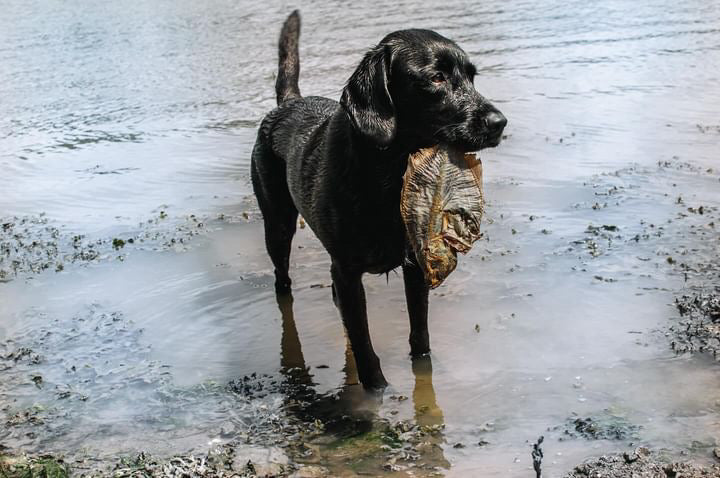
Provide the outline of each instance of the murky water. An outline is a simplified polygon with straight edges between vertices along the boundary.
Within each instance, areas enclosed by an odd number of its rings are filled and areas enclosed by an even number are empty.
[[[12,2],[4,4],[0,26],[0,217],[8,224],[30,218],[27,235],[58,242],[59,253],[30,252],[49,269],[36,275],[21,265],[0,282],[0,393],[1,443],[14,448],[112,455],[142,450],[168,454],[206,448],[212,440],[230,440],[254,423],[272,423],[290,395],[279,390],[257,401],[228,392],[224,384],[252,373],[313,383],[318,396],[340,394],[330,406],[351,414],[445,426],[424,461],[447,475],[531,476],[530,445],[545,434],[545,474],[559,476],[587,457],[641,443],[705,461],[720,438],[720,369],[709,357],[674,356],[664,332],[674,315],[673,292],[683,289],[685,278],[669,265],[684,252],[698,262],[718,257],[717,235],[702,236],[719,205],[720,9],[715,2],[525,2],[446,3],[440,8],[418,1],[334,5],[316,1],[302,4],[301,92],[336,97],[365,50],[388,32],[410,26],[434,29],[458,41],[480,67],[476,86],[509,117],[508,138],[498,149],[482,153],[488,205],[486,236],[431,299],[432,359],[412,364],[408,356],[408,327],[400,277],[366,277],[371,333],[391,387],[381,400],[364,395],[355,383],[340,319],[330,300],[329,258],[308,229],[299,230],[292,261],[294,303],[277,303],[249,181],[249,157],[259,120],[273,105],[277,33],[290,5],[219,1],[209,2]],[[564,433],[574,416],[623,425],[621,437],[592,440]],[[382,460],[351,462],[331,447],[322,452],[336,473],[383,473]],[[42,432],[33,435],[21,411],[41,409]],[[78,242],[98,253],[73,259]],[[679,213],[704,204],[706,215]],[[39,357],[10,355],[26,346]]]

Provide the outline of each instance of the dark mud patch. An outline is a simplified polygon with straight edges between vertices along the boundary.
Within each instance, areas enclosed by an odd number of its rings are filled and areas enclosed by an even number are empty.
[[[716,133],[720,134],[720,125],[708,125],[696,124],[696,126],[699,132],[704,134],[707,133]]]
[[[589,224],[585,231],[586,236],[581,239],[575,240],[570,244],[573,246],[581,246],[581,249],[585,249],[585,252],[594,258],[604,254],[613,247],[613,241],[622,239],[622,236],[617,233],[619,229],[617,225],[597,225]]]
[[[575,415],[569,418],[564,426],[554,428],[553,431],[562,430],[563,435],[559,440],[582,438],[588,440],[629,440],[638,438],[640,426],[630,423],[625,417],[606,412],[594,417],[581,417]]]
[[[692,294],[684,294],[676,298],[675,303],[680,316],[678,323],[670,327],[673,338],[672,347],[677,353],[692,352],[705,352],[711,354],[717,359],[720,354],[720,287],[710,293],[699,292]]]
[[[672,348],[678,353],[707,353],[718,359],[720,355],[720,216],[718,204],[687,200],[680,195],[676,201],[678,210],[676,221],[686,223],[685,236],[680,238],[677,245],[672,252],[668,252],[666,259],[667,266],[676,274],[683,277],[684,287],[675,293],[675,305],[679,315],[668,329]]]
[[[153,213],[151,218],[141,222],[132,228],[124,228],[112,236],[92,237],[70,231],[64,226],[53,221],[43,214],[18,217],[0,217],[0,283],[19,278],[24,278],[47,271],[63,272],[72,264],[86,265],[106,261],[124,261],[132,250],[171,251],[183,252],[189,249],[194,238],[204,236],[224,223],[251,220],[248,213],[232,216],[228,214],[171,216],[165,208],[160,208]]]
[[[564,478],[599,478],[603,477],[620,478],[707,478],[720,476],[720,467],[716,465],[705,466],[679,462],[673,462],[659,454],[652,452],[645,448],[641,447],[632,452],[602,456],[577,466],[574,470],[567,474]]]
[[[51,224],[47,217],[41,214],[37,216],[4,218],[0,218],[0,282],[8,281],[24,274],[35,274],[49,269],[59,271],[63,270],[67,262],[92,261],[98,258],[100,254],[95,249],[95,245],[82,242],[80,237],[67,235],[59,228]]]

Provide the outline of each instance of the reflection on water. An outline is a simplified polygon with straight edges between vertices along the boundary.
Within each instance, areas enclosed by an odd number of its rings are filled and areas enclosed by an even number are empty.
[[[450,462],[446,459],[442,448],[446,442],[443,430],[445,426],[443,413],[437,402],[433,382],[432,361],[430,356],[413,358],[412,369],[415,380],[412,397],[414,409],[414,420],[419,426],[440,430],[440,432],[430,436],[429,446],[424,449],[424,458],[434,464],[441,469],[450,469]]]
[[[366,393],[358,381],[355,364],[349,342],[345,348],[345,362],[342,370],[345,375],[345,384],[335,392],[328,394],[319,394],[314,390],[312,376],[306,364],[294,319],[292,294],[281,294],[276,296],[282,317],[281,360],[281,371],[288,385],[289,399],[302,402],[299,407],[290,408],[302,414],[302,419],[311,421],[321,419],[329,430],[340,435],[352,435],[370,431],[381,397],[373,394]]]
[[[292,294],[278,294],[276,298],[282,315],[281,372],[289,386],[285,389],[290,410],[304,421],[320,420],[336,440],[329,448],[335,452],[324,455],[321,462],[337,472],[362,463],[363,467],[381,469],[384,460],[381,447],[367,448],[354,443],[374,434],[387,432],[387,422],[380,421],[379,412],[383,399],[382,394],[366,391],[360,384],[350,344],[346,339],[344,371],[345,376],[344,385],[330,394],[317,394],[312,386],[313,382],[304,358],[294,318]],[[421,451],[423,466],[415,469],[415,475],[428,470],[432,473],[439,469],[449,469],[450,463],[445,459],[442,447],[445,443],[443,414],[437,403],[432,380],[432,362],[430,356],[413,358],[412,369],[415,380],[412,396],[414,412],[414,422],[418,427],[429,429],[433,433],[424,433]],[[412,447],[413,452],[417,453],[417,447]]]
[[[294,317],[293,308],[293,294],[277,295],[278,305],[281,313],[282,319],[281,354],[281,371],[287,378],[291,382],[306,385],[312,385],[312,379],[305,363]]]
[[[324,420],[332,431],[321,437],[315,453],[347,473],[351,462],[369,474],[413,472],[385,468],[384,441],[403,449],[396,436],[432,429],[413,444],[429,467],[455,476],[530,476],[530,444],[545,434],[543,471],[557,477],[585,458],[640,443],[703,461],[718,438],[719,367],[702,357],[675,356],[667,345],[666,327],[674,315],[673,294],[687,285],[672,266],[717,258],[718,159],[720,86],[720,11],[713,2],[618,2],[449,1],[441,7],[416,0],[362,2],[349,7],[311,0],[303,3],[301,92],[336,97],[365,50],[390,31],[411,26],[434,29],[458,41],[480,67],[476,86],[509,116],[508,138],[499,149],[482,153],[488,202],[484,237],[430,300],[431,357],[412,362],[407,353],[408,324],[400,279],[366,277],[371,335],[391,387],[381,398],[363,393],[329,292],[329,257],[307,228],[298,230],[291,261],[295,297],[275,298],[259,215],[250,193],[248,165],[259,119],[273,107],[277,33],[288,5],[230,0],[96,3],[72,0],[65,2],[9,2],[0,17],[0,239],[27,227],[7,241],[47,268],[3,279],[0,289],[0,422],[14,424],[0,431],[2,443],[30,451],[85,449],[106,456],[143,449],[160,454],[202,450],[213,440],[230,440],[252,425],[256,434],[279,416]],[[569,416],[632,425],[638,439],[562,439]],[[227,392],[225,384],[253,374],[283,385],[260,401]],[[47,361],[7,358],[18,346],[40,350]],[[31,438],[33,409],[45,420],[43,438]],[[361,461],[361,447],[375,454]],[[100,328],[108,317],[123,318]]]
[[[425,426],[444,425],[443,414],[437,403],[432,380],[432,362],[430,356],[418,357],[412,360],[412,369],[415,379],[415,383],[412,396],[415,414],[415,419],[418,424]]]

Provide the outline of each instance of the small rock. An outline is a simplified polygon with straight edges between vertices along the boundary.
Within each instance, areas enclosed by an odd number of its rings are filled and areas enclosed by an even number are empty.
[[[276,468],[274,465],[287,465],[289,460],[286,454],[279,448],[274,447],[269,449],[258,447],[250,446],[248,447],[238,448],[235,453],[232,464],[232,468],[237,471],[247,470],[248,464],[255,469],[258,476],[274,476],[272,475],[261,475],[258,470],[271,471]]]
[[[283,476],[284,472],[283,466],[277,463],[265,463],[261,464],[254,464],[254,470],[255,476],[260,477],[266,478]]]
[[[221,426],[220,430],[220,434],[224,436],[228,436],[233,435],[236,431],[236,426],[231,422],[226,422]]]
[[[310,465],[308,466],[303,466],[290,476],[290,478],[321,478],[329,476],[329,471],[327,468],[320,466]]]

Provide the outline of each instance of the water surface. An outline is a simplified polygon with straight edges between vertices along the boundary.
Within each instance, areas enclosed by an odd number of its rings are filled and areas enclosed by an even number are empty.
[[[0,217],[41,218],[46,224],[29,226],[30,237],[46,226],[58,228],[61,246],[72,252],[71,237],[82,234],[85,246],[99,240],[97,258],[67,262],[38,274],[22,271],[0,283],[0,337],[6,352],[28,345],[44,355],[42,364],[7,368],[0,390],[0,413],[10,416],[35,404],[49,409],[44,436],[28,436],[25,428],[8,426],[0,443],[30,451],[84,449],[101,456],[145,450],[160,454],[202,450],[213,440],[232,440],[234,431],[220,430],[229,423],[238,431],[283,409],[284,394],[272,395],[261,410],[224,392],[220,385],[253,373],[276,378],[296,366],[308,367],[315,392],[340,394],[339,406],[378,417],[444,425],[439,453],[426,460],[448,475],[530,476],[530,444],[545,434],[546,476],[559,476],[586,458],[641,443],[703,462],[719,437],[720,369],[706,356],[674,356],[664,332],[674,315],[673,294],[684,287],[685,278],[668,265],[667,256],[688,252],[711,261],[719,246],[687,231],[707,226],[709,216],[678,216],[689,206],[719,207],[720,8],[712,2],[527,2],[444,3],[442,9],[423,2],[302,3],[301,92],[335,98],[365,51],[390,31],[411,26],[433,29],[459,42],[479,67],[476,87],[509,117],[508,138],[498,149],[482,153],[488,206],[485,236],[431,299],[432,359],[413,365],[408,356],[408,327],[400,275],[366,278],[371,334],[391,387],[380,402],[363,395],[353,383],[341,321],[330,300],[329,258],[308,228],[299,230],[291,263],[295,302],[278,304],[272,289],[272,268],[264,250],[261,221],[249,185],[249,156],[260,119],[273,107],[277,33],[293,4],[234,1],[72,2],[7,2],[0,22]],[[577,416],[620,422],[635,431],[617,439],[566,438],[567,422]],[[380,461],[361,465],[371,474],[384,472]],[[113,249],[112,239],[144,238]],[[333,473],[350,472],[340,456]],[[41,388],[30,376],[43,375]]]

